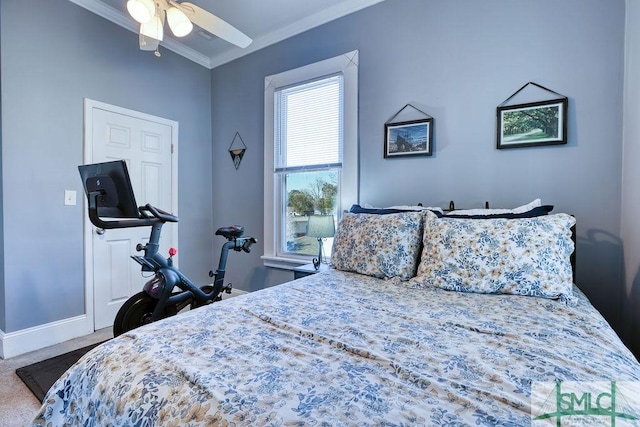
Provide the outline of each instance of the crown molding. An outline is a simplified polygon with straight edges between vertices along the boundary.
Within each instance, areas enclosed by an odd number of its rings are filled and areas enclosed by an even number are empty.
[[[278,30],[261,37],[254,39],[253,43],[246,48],[242,49],[236,47],[214,57],[210,58],[211,62],[211,69],[219,66],[289,38],[321,25],[381,2],[385,0],[351,0],[353,1],[344,2],[306,17]]]

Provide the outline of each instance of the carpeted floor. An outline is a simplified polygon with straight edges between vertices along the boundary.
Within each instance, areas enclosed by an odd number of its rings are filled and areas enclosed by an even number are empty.
[[[97,343],[75,350],[17,369],[16,373],[24,383],[33,393],[40,402],[43,402],[45,395],[49,389],[61,375],[85,354],[101,343]]]

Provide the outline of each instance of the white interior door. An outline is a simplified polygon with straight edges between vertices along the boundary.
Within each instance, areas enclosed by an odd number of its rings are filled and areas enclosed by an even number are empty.
[[[138,206],[149,203],[159,208],[177,214],[176,177],[174,153],[177,141],[177,123],[172,121],[92,101],[85,100],[85,139],[85,163],[95,163],[122,159],[126,161]],[[92,255],[87,261],[92,271],[87,273],[87,296],[87,313],[93,311],[94,330],[111,326],[118,310],[128,297],[140,291],[148,278],[143,276],[139,265],[130,259],[138,243],[146,243],[151,230],[147,227],[101,230],[92,225],[87,217],[85,232],[90,238],[85,238],[86,251]],[[164,225],[160,245],[161,253],[168,253],[168,248],[177,242],[177,223]]]

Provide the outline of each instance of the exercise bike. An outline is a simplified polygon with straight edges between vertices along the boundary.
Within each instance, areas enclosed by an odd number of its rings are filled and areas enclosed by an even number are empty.
[[[88,200],[88,212],[90,221],[97,227],[107,229],[150,226],[151,230],[148,243],[137,245],[136,250],[145,254],[131,256],[141,267],[142,272],[151,273],[151,279],[143,286],[143,290],[129,298],[119,310],[114,321],[113,332],[116,336],[145,324],[153,322],[176,314],[186,307],[193,309],[221,300],[224,292],[231,293],[231,285],[224,286],[225,269],[229,250],[249,253],[253,244],[258,243],[254,237],[243,236],[244,229],[240,226],[221,227],[214,233],[227,239],[223,246],[216,272],[210,271],[208,275],[214,279],[212,285],[198,286],[185,276],[173,263],[173,256],[177,253],[172,247],[167,258],[158,252],[162,226],[168,222],[178,222],[178,217],[148,204],[141,207],[137,207],[125,161],[109,162],[78,166]],[[102,220],[103,217],[119,219]]]

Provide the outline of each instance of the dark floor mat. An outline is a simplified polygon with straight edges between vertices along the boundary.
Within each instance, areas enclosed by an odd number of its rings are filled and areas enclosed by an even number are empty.
[[[61,377],[64,372],[76,362],[85,354],[100,343],[88,346],[23,367],[16,369],[16,373],[25,384],[42,403],[45,395],[51,386]]]

